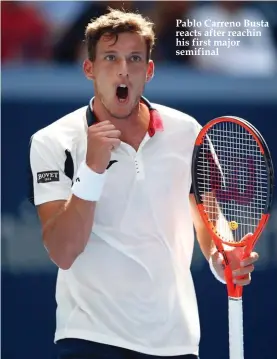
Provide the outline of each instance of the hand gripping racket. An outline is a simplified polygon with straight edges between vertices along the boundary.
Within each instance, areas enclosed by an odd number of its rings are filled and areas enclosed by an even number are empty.
[[[196,139],[192,164],[192,182],[198,209],[209,231],[218,250],[223,255],[225,266],[225,276],[228,294],[229,324],[229,343],[230,359],[243,359],[243,320],[242,297],[242,288],[232,282],[232,272],[228,257],[223,247],[227,246],[243,248],[241,260],[250,254],[263,230],[269,218],[269,213],[272,202],[274,175],[272,160],[267,145],[259,132],[248,122],[240,118],[229,116],[214,119],[204,126]]]

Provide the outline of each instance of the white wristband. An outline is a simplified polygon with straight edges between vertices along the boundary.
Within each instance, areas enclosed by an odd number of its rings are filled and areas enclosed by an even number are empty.
[[[102,191],[105,181],[106,175],[106,171],[102,174],[97,173],[92,170],[87,166],[86,162],[82,162],[78,170],[76,179],[72,187],[72,193],[76,196],[84,200],[91,201],[98,201],[101,195]]]
[[[213,264],[212,257],[213,256],[210,256],[209,263],[210,269],[215,278],[219,281],[224,284],[226,284],[226,281],[221,278],[216,271]]]

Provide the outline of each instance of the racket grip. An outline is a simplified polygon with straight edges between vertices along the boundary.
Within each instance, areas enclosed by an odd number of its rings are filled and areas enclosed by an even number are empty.
[[[229,322],[229,349],[230,359],[243,359],[244,357],[243,331],[243,315],[242,298],[233,298],[229,297],[228,302],[229,316],[228,314]]]

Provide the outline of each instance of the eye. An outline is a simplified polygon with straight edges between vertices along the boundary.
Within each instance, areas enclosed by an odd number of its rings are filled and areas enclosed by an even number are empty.
[[[137,55],[132,55],[131,57],[131,61],[134,62],[140,62],[141,60],[141,56]]]
[[[110,61],[114,61],[115,59],[115,55],[107,55],[106,57],[105,55],[105,60]]]

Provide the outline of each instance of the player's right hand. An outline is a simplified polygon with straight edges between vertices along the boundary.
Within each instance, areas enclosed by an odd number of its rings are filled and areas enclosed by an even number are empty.
[[[111,122],[106,120],[93,125],[88,128],[87,137],[87,147],[86,162],[89,167],[95,172],[100,173],[104,173],[109,163],[111,156],[111,151],[117,148],[120,144],[120,138],[121,132],[115,128],[115,127]]]

